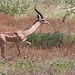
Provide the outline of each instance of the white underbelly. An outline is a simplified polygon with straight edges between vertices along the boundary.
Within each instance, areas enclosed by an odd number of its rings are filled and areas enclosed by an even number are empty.
[[[20,42],[21,43],[25,42],[27,38],[24,39]],[[14,43],[16,42],[12,42],[6,41],[7,44]]]
[[[25,42],[27,38],[26,38],[19,43],[21,43]]]

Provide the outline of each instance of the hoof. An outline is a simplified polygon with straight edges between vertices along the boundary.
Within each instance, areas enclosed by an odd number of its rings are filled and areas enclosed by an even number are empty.
[[[6,62],[8,59],[3,55],[1,55],[4,60],[5,58]]]
[[[26,59],[30,57],[30,55],[26,56],[24,56],[24,59]]]
[[[29,56],[24,56],[24,60],[25,59],[29,58]]]
[[[21,54],[17,54],[18,58],[20,55]]]
[[[28,57],[29,56],[24,56],[24,59],[27,59]]]

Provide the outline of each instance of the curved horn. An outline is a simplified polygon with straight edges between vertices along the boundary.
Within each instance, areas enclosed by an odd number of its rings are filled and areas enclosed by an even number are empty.
[[[35,10],[41,17],[42,19],[43,17],[43,16],[36,8],[36,4],[35,6]]]

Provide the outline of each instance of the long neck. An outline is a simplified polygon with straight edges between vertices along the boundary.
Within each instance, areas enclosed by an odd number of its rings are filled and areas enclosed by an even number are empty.
[[[25,35],[28,36],[32,34],[40,25],[41,23],[42,22],[38,21],[34,23],[32,27],[24,32]]]

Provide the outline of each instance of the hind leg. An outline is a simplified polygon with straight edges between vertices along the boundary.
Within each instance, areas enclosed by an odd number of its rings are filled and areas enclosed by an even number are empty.
[[[2,58],[3,58],[7,60],[4,54],[6,50],[6,44],[5,44],[1,46],[1,54]]]
[[[21,54],[20,47],[19,49],[19,44],[16,44],[16,46],[18,50],[19,53],[18,56]]]
[[[5,59],[6,59],[4,53],[6,49],[6,39],[4,35],[5,34],[0,34],[0,42],[1,52],[1,56]]]
[[[16,45],[19,53],[15,56],[11,57],[13,58],[7,59],[10,61],[11,60],[17,56],[19,56],[21,53],[19,47],[19,45],[17,43]],[[3,57],[4,57],[4,56],[3,55]]]

